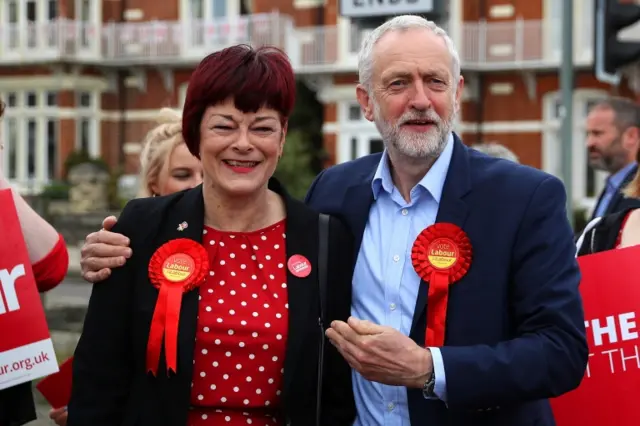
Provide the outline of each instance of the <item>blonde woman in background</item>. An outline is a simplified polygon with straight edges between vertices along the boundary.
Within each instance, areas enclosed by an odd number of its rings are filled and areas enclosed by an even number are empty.
[[[182,118],[180,114],[170,108],[163,108],[160,112],[158,119],[158,126],[151,130],[145,138],[140,158],[141,164],[139,198],[144,197],[170,194],[195,187],[202,182],[202,168],[199,160],[190,153],[185,144],[181,134],[182,126]]]
[[[138,194],[138,198],[167,195],[187,189],[194,188],[202,182],[202,168],[199,160],[191,154],[186,146],[182,137],[182,118],[180,114],[170,108],[162,108],[159,113],[157,120],[157,126],[148,132],[143,142],[143,146],[140,156],[140,163],[141,167],[139,177],[140,182]],[[66,408],[51,409],[49,416],[58,426],[66,426],[67,420],[67,413]],[[103,221],[103,226],[110,229],[117,220],[113,215]],[[109,276],[110,268],[98,272],[104,279]],[[119,234],[116,235],[125,238]]]

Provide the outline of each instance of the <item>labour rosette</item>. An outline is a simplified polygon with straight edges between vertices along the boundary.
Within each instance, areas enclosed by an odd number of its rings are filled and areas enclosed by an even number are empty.
[[[160,358],[163,340],[167,367],[167,371],[177,372],[177,349],[179,322],[182,299],[183,294],[194,289],[202,284],[209,268],[208,253],[202,245],[193,240],[183,238],[169,241],[160,247],[151,258],[148,269],[149,278],[153,286],[159,289],[159,293],[152,319],[147,347],[146,362],[147,371],[156,374]]]
[[[458,226],[450,223],[437,223],[423,230],[415,240],[412,250],[412,262],[415,270],[420,277],[429,284],[427,304],[427,326],[425,338],[425,346],[441,347],[444,343],[449,286],[458,281],[468,272],[472,258],[472,247],[469,239],[465,232]]]

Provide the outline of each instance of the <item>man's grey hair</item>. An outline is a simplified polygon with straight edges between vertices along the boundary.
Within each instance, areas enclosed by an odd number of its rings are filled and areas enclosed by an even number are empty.
[[[516,163],[519,163],[519,159],[516,154],[503,145],[495,143],[484,143],[482,144],[476,144],[471,146],[471,148],[488,155],[494,157],[509,160]]]
[[[599,101],[592,107],[591,111],[598,109],[611,109],[614,113],[614,122],[620,133],[631,127],[636,127],[640,128],[640,108],[634,100],[620,97],[609,97]]]
[[[373,52],[374,48],[377,43],[387,32],[394,31],[407,31],[413,29],[428,29],[438,36],[442,37],[452,58],[452,73],[454,80],[452,83],[455,92],[461,71],[460,68],[460,58],[453,42],[444,29],[440,28],[433,22],[418,16],[410,15],[402,15],[394,18],[386,22],[378,27],[366,36],[363,40],[358,56],[359,81],[369,92],[371,88],[371,81],[374,67]]]

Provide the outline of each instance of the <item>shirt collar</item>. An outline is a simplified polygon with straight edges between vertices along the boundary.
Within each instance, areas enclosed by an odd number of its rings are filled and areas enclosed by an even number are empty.
[[[454,141],[452,132],[450,133],[446,143],[445,148],[429,170],[415,187],[421,187],[429,192],[438,204],[441,198],[444,184],[453,153]],[[389,165],[389,158],[386,148],[379,163],[372,182],[372,188],[374,199],[378,198],[382,189],[389,194],[393,193],[394,185],[391,176]]]
[[[617,172],[610,176],[608,180],[608,184],[612,186],[613,188],[618,189],[622,184],[626,176],[635,168],[637,164],[633,162],[624,167]]]

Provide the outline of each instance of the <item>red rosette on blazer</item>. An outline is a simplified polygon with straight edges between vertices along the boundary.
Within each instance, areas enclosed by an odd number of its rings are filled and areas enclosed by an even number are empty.
[[[183,294],[196,288],[202,284],[209,268],[208,253],[202,245],[194,240],[182,238],[169,241],[160,247],[151,258],[148,269],[149,277],[152,284],[159,289],[159,293],[152,320],[147,347],[146,362],[146,370],[156,375],[160,357],[163,340],[164,343],[167,371],[177,372],[177,349],[179,322],[182,299]]]
[[[423,230],[416,239],[412,248],[412,261],[415,271],[424,281],[429,283],[427,306],[427,325],[425,339],[425,346],[441,347],[444,343],[449,286],[463,277],[467,272],[471,264],[472,256],[472,246],[466,233],[459,226],[449,223],[437,223]]]

